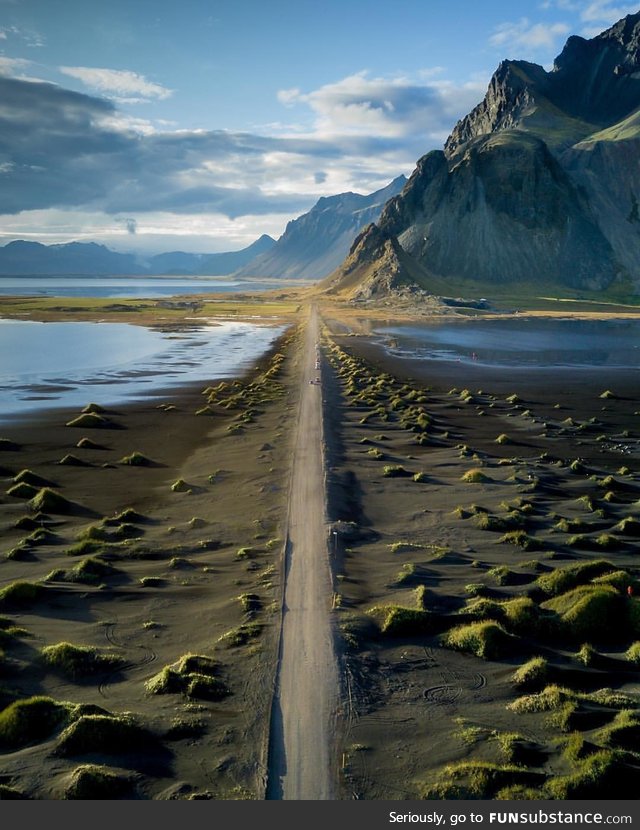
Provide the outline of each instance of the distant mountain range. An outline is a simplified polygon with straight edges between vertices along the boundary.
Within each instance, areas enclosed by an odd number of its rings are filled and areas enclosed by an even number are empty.
[[[93,276],[116,275],[146,276],[151,275],[227,275],[242,267],[275,244],[275,240],[268,235],[264,235],[249,246],[239,251],[210,254],[195,254],[176,251],[157,255],[142,262],[134,255],[117,253],[102,245],[94,243],[72,243],[49,245],[19,240],[0,247],[0,276]]]
[[[168,275],[190,276],[203,275],[231,275],[239,277],[264,277],[294,279],[320,279],[333,271],[345,257],[356,234],[363,228],[380,217],[381,211],[389,199],[399,193],[407,179],[401,175],[384,188],[369,195],[347,193],[321,198],[309,212],[288,223],[285,233],[276,241],[268,235],[263,235],[248,247],[238,251],[209,254],[198,254],[176,251],[159,254],[143,260],[131,254],[117,253],[100,244],[75,242],[51,245],[19,240],[0,247],[0,276],[81,276],[130,275],[135,276]]]
[[[358,236],[343,264],[324,282],[325,289],[363,300],[414,284],[437,293],[504,286],[554,287],[567,290],[640,292],[640,14],[629,15],[593,39],[570,37],[550,72],[526,61],[503,61],[493,76],[484,100],[456,125],[442,151],[433,151],[422,157],[404,189],[387,203],[378,221]]]
[[[368,195],[348,192],[333,196],[320,198],[310,211],[289,222],[284,233],[268,251],[252,261],[238,272],[236,276],[299,278],[318,280],[331,273],[342,261],[348,253],[355,236],[370,223],[377,221],[387,201],[401,191],[407,180],[402,174],[385,187]]]

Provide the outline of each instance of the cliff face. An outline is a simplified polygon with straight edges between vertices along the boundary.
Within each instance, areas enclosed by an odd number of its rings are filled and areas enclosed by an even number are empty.
[[[255,259],[246,267],[237,272],[236,276],[247,276],[321,279],[338,267],[348,253],[355,236],[365,227],[378,219],[388,199],[400,192],[407,179],[401,175],[384,188],[369,195],[347,193],[321,198],[309,212],[288,223],[284,233],[267,253]]]
[[[419,267],[423,288],[444,278],[453,287],[457,282],[491,284],[519,283],[601,291],[624,279],[640,289],[640,29],[640,14],[629,16],[592,40],[571,36],[550,72],[525,61],[503,61],[493,76],[484,100],[456,125],[443,149],[423,156],[402,193],[388,202],[377,223],[386,238],[397,240],[403,250]]]

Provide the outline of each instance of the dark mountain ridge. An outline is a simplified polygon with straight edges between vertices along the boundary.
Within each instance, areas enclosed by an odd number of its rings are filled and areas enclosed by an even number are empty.
[[[14,241],[0,248],[0,276],[124,276],[179,275],[187,276],[202,275],[228,275],[242,267],[276,243],[269,235],[262,235],[259,239],[245,248],[238,251],[209,254],[196,254],[177,251],[155,255],[143,261],[131,254],[118,253],[101,244],[72,242],[62,244],[46,245],[36,242],[21,240]]]
[[[551,71],[524,61],[502,61],[492,78],[483,101],[456,124],[443,149],[423,156],[402,192],[387,203],[376,225],[386,238],[394,238],[411,260],[413,279],[419,286],[500,285],[555,286],[560,290],[604,291],[621,284],[638,293],[640,284],[640,14],[628,16],[592,40],[570,37]],[[374,265],[360,239],[360,272]],[[340,268],[329,280],[333,290],[340,290]],[[352,296],[360,290],[348,279]]]
[[[310,211],[289,222],[283,234],[269,251],[238,272],[237,276],[250,276],[319,279],[332,272],[344,259],[355,236],[365,227],[378,219],[388,199],[400,192],[407,180],[402,174],[384,188],[367,195],[348,192],[329,197],[321,197]]]

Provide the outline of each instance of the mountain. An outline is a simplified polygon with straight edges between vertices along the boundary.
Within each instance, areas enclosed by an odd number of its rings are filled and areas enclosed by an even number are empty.
[[[407,179],[402,174],[384,188],[368,195],[363,195],[349,192],[329,197],[321,197],[309,212],[288,223],[284,233],[269,251],[252,261],[250,265],[237,272],[236,276],[271,277],[320,279],[337,268],[347,254],[355,236],[367,225],[377,220],[386,202],[401,191]]]
[[[366,284],[387,254],[380,249],[380,238],[398,244],[396,281],[412,282],[428,290],[467,290],[475,286],[484,292],[498,285],[537,287],[552,286],[560,290],[599,291],[620,287],[640,291],[640,15],[629,15],[593,39],[570,37],[551,70],[523,61],[503,61],[493,76],[484,100],[456,124],[444,147],[422,157],[402,192],[387,203],[376,225],[366,229],[372,240],[357,239],[347,259],[323,284],[327,289],[362,296],[361,284],[352,280],[356,270]],[[372,294],[370,284],[363,296]]]
[[[19,240],[0,247],[0,275],[15,276],[37,276],[72,275],[79,276],[134,275],[227,275],[250,262],[254,258],[276,244],[275,240],[267,235],[263,235],[248,247],[237,251],[213,254],[196,254],[177,251],[160,254],[152,257],[143,264],[134,255],[117,253],[97,243],[69,243],[46,246],[39,243]]]
[[[81,275],[140,275],[145,273],[145,269],[140,266],[133,255],[116,253],[104,246],[94,243],[73,243],[50,245],[45,245],[35,242],[19,240],[0,247],[0,275],[22,276]]]
[[[276,245],[276,241],[269,235],[263,234],[257,240],[247,247],[241,250],[227,253],[210,254],[203,257],[196,272],[201,275],[225,275],[234,273],[250,263],[257,257],[272,249]]]

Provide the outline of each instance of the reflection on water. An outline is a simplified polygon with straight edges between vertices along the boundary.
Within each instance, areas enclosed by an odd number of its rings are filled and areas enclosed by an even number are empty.
[[[11,296],[39,296],[113,298],[158,298],[179,295],[227,292],[263,291],[278,288],[282,288],[291,283],[281,282],[257,282],[221,278],[105,277],[0,277],[0,295]]]
[[[181,384],[237,376],[263,354],[284,330],[285,326],[270,326],[241,322],[224,322],[218,325],[201,325],[179,332],[167,332],[121,323],[56,322],[44,323],[29,321],[0,320],[0,418],[51,407],[84,405],[90,401],[106,405],[138,399]]]
[[[382,338],[388,352],[396,356],[428,360],[474,362],[487,366],[540,368],[615,367],[640,368],[640,320],[560,320],[529,318],[516,319],[467,321],[414,325],[400,325],[373,328],[374,333]]]

